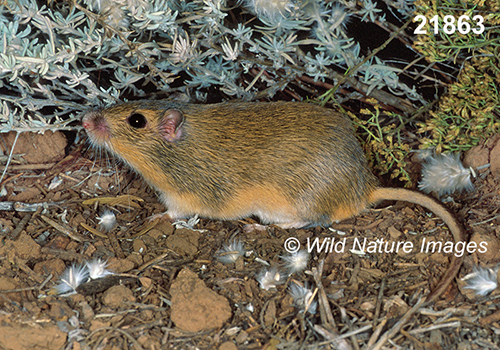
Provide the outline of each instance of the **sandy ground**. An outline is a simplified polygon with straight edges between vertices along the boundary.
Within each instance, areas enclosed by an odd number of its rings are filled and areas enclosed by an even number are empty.
[[[173,225],[169,222],[147,220],[150,216],[164,211],[153,191],[133,174],[105,158],[95,163],[93,153],[74,146],[65,157],[65,138],[60,134],[48,133],[22,141],[14,153],[30,155],[15,158],[2,184],[7,194],[1,200],[19,203],[0,212],[0,349],[299,349],[320,348],[357,349],[370,347],[392,349],[498,349],[500,331],[497,293],[480,298],[454,281],[438,301],[412,312],[412,307],[436,285],[449,263],[450,253],[420,251],[423,240],[448,242],[452,239],[442,221],[419,207],[402,203],[388,203],[333,226],[334,231],[324,228],[304,230],[285,230],[272,226],[259,230],[244,230],[253,220],[223,221],[201,220],[194,225]],[[500,236],[498,213],[500,196],[497,164],[500,151],[494,139],[484,147],[475,149],[467,155],[473,167],[491,161],[492,167],[477,174],[474,192],[455,195],[447,205],[467,227],[473,242],[488,242],[487,252],[467,254],[460,274],[461,278],[479,265],[495,267],[499,260]],[[80,267],[99,258],[113,274],[100,278],[83,280],[72,295],[61,295],[57,288],[68,275],[68,267]],[[332,251],[313,249],[301,270],[291,273],[284,257],[290,256],[283,248],[289,237],[295,237],[305,250],[310,244],[330,242]],[[381,239],[401,248],[388,253],[376,251],[362,255],[349,250],[366,239],[366,244],[377,246]],[[304,310],[304,299],[291,297],[293,285],[309,287],[313,302]],[[116,214],[117,225],[106,233],[98,219],[106,209]],[[241,256],[227,264],[219,258],[231,253],[235,242],[240,242]],[[268,290],[262,288],[262,276],[271,268],[264,285]],[[37,208],[23,211],[33,203],[45,203]],[[406,253],[402,248],[405,243],[415,248]]]

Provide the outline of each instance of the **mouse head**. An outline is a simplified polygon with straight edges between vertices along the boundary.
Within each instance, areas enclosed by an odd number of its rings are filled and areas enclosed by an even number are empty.
[[[129,143],[131,145],[148,140],[162,140],[168,142],[174,142],[180,139],[183,133],[182,128],[184,121],[184,114],[177,108],[154,108],[155,104],[131,103],[125,103],[108,108],[89,111],[84,117],[82,123],[88,134],[93,145],[98,147],[102,147],[113,150],[116,143]]]
[[[82,125],[86,130],[93,147],[100,149],[104,148],[120,158],[134,169],[143,174],[151,172],[153,168],[151,158],[159,157],[161,152],[176,152],[177,147],[173,147],[176,142],[183,138],[183,125],[185,119],[180,105],[170,105],[160,104],[153,101],[146,101],[121,104],[107,108],[94,110],[87,112],[82,121]]]

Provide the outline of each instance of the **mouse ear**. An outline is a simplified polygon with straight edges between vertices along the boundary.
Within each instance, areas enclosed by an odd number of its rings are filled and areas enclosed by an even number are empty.
[[[184,122],[184,116],[182,112],[178,110],[170,109],[165,112],[165,114],[161,119],[159,125],[161,135],[166,141],[170,142],[174,142],[180,139],[182,135],[182,126]]]

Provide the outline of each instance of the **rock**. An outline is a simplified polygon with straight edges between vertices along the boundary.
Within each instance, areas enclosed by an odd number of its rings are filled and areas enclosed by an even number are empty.
[[[177,229],[173,235],[167,237],[166,242],[166,246],[181,255],[188,256],[192,256],[196,254],[198,250],[198,242],[201,234],[197,231],[186,229]]]
[[[8,318],[7,316],[0,316],[0,349],[11,350],[22,350],[26,349],[35,350],[44,350],[63,349],[67,338],[67,334],[61,331],[55,324],[44,322],[23,322],[21,323]]]
[[[23,159],[30,164],[36,164],[56,162],[62,159],[65,155],[65,149],[67,145],[67,140],[63,133],[59,131],[54,132],[50,131],[47,131],[43,134],[39,134],[28,132],[21,133],[15,145],[14,154],[23,154]],[[16,136],[16,132],[10,132],[3,136],[8,149],[6,151],[4,143],[0,143],[0,147],[5,155],[9,153]]]
[[[113,309],[126,308],[128,303],[137,301],[132,292],[129,288],[121,285],[117,285],[110,288],[103,294],[102,300],[103,304]]]
[[[228,300],[207,287],[201,279],[193,272],[186,268],[181,270],[171,286],[170,291],[172,298],[172,302],[171,319],[177,327],[185,331],[194,332],[198,332],[221,327],[232,315]]]

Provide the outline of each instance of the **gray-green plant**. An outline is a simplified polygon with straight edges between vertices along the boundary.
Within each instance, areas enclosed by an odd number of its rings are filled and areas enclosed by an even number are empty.
[[[112,103],[127,98],[147,98],[153,90],[156,94],[185,94],[197,101],[206,101],[208,88],[221,91],[223,99],[253,100],[272,97],[305,75],[317,81],[335,82],[339,72],[351,68],[363,59],[359,44],[347,35],[345,26],[350,16],[357,16],[364,21],[383,22],[384,18],[375,1],[363,0],[358,4],[347,0],[328,2],[316,0],[245,1],[235,2],[216,0],[175,1],[161,0],[92,0],[44,3],[33,0],[4,0],[0,6],[0,132],[17,131],[37,131],[71,129],[82,111],[89,107]],[[421,99],[414,89],[400,82],[398,78],[399,69],[386,64],[375,56],[353,74],[370,91],[387,87],[392,92],[416,100]],[[411,0],[387,3],[408,17],[412,9]],[[248,18],[242,23],[239,18]]]

